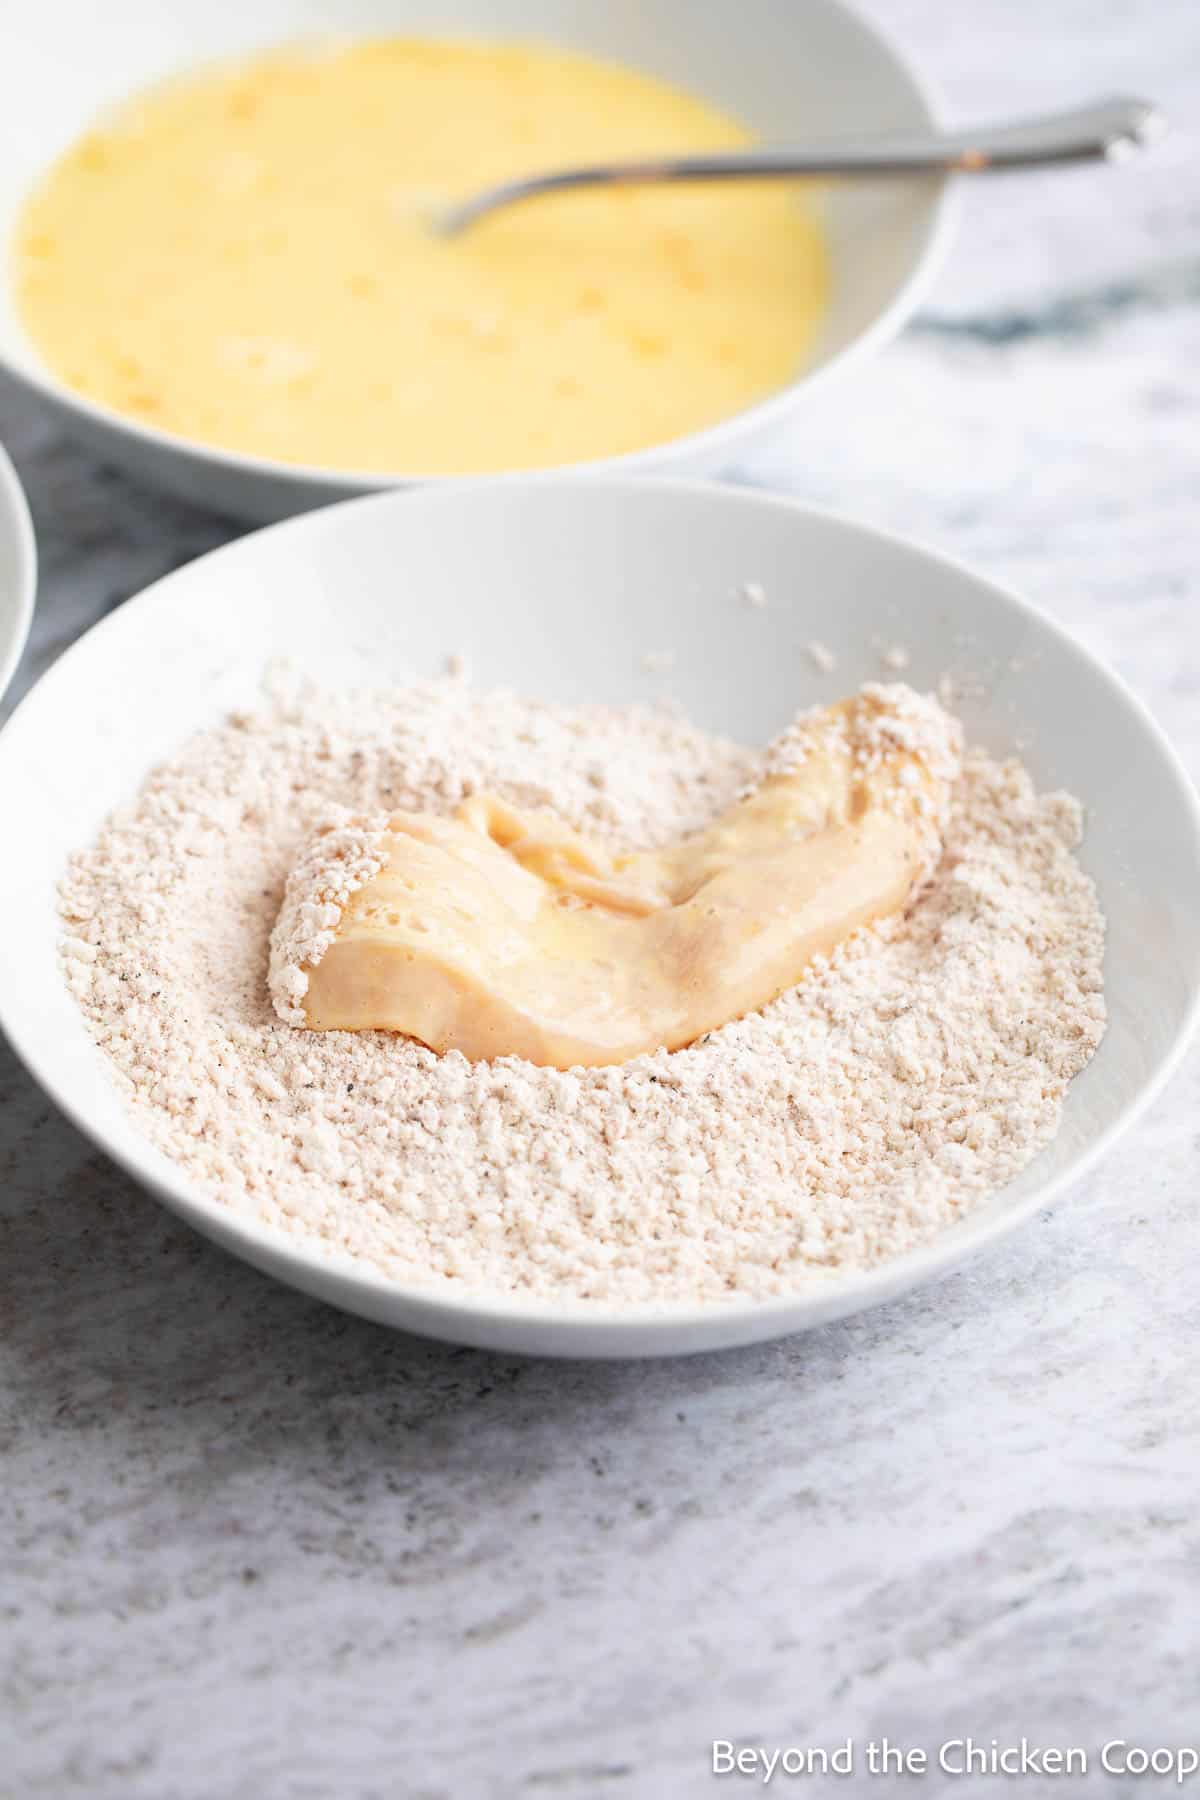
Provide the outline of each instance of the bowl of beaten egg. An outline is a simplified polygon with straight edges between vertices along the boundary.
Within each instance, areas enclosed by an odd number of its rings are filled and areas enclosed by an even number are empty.
[[[46,0],[11,29],[0,77],[0,217],[9,259],[0,310],[0,363],[42,395],[82,438],[150,482],[245,517],[271,519],[364,490],[447,476],[585,466],[653,472],[715,472],[801,410],[808,385],[895,331],[912,308],[943,233],[946,184],[934,179],[831,185],[736,184],[581,192],[528,204],[445,241],[429,227],[431,207],[503,178],[574,162],[909,128],[932,122],[928,95],[891,48],[837,1],[712,3],[677,0],[423,4],[418,0],[251,0],[237,8],[127,0],[117,9]]]

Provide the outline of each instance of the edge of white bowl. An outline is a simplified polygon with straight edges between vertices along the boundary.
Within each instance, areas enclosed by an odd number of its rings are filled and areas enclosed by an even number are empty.
[[[667,463],[715,467],[727,450],[732,458],[740,443],[767,435],[803,389],[811,389],[890,340],[913,314],[944,262],[959,209],[959,183],[955,177],[913,177],[936,188],[931,220],[915,268],[872,322],[840,350],[764,398],[698,431],[622,454],[513,472],[534,477],[551,474],[614,475],[654,472]],[[93,445],[106,436],[129,438],[145,452],[156,451],[227,477],[240,475],[294,489],[298,507],[323,503],[330,497],[358,497],[402,487],[491,478],[491,474],[364,471],[281,461],[223,449],[141,423],[86,398],[59,380],[35,353],[28,367],[0,352],[0,368],[64,415],[82,422]],[[938,85],[909,61],[890,33],[845,0],[834,0],[856,27],[890,57],[915,90],[932,128],[944,123],[944,102]],[[252,503],[245,517],[258,516]]]
[[[16,588],[17,625],[13,639],[6,648],[0,645],[0,700],[4,695],[19,665],[27,643],[35,611],[37,580],[37,546],[28,502],[16,469],[4,447],[0,444],[0,510],[12,527],[16,550],[17,569]]]
[[[1177,1067],[1200,1022],[1200,990],[1198,983],[1169,1047],[1112,1120],[1066,1169],[1010,1207],[982,1221],[971,1214],[918,1249],[856,1277],[832,1279],[828,1290],[698,1305],[645,1303],[619,1308],[586,1301],[532,1303],[486,1292],[447,1295],[393,1281],[340,1252],[318,1251],[270,1226],[240,1217],[194,1188],[181,1173],[178,1187],[167,1187],[149,1155],[113,1149],[84,1119],[54,1073],[8,1019],[0,991],[0,1029],[35,1080],[82,1134],[186,1222],[257,1268],[314,1297],[394,1329],[497,1351],[582,1358],[665,1356],[743,1345],[796,1333],[874,1307],[958,1266],[1008,1235],[1033,1214],[1046,1209],[1086,1173],[1156,1097]],[[829,522],[927,558],[974,583],[982,581],[1009,604],[1072,649],[1139,719],[1158,748],[1200,845],[1200,795],[1169,739],[1139,696],[1069,631],[1027,599],[922,542],[786,496],[746,490],[738,493],[739,503],[784,510]],[[388,503],[388,496],[366,495],[264,528],[269,531],[327,529],[329,513]],[[458,486],[559,485],[591,477],[557,473],[476,478]],[[33,690],[44,688],[87,639],[111,627],[111,614],[77,639]],[[668,490],[696,495],[722,490],[712,482],[675,478],[660,482]],[[149,604],[173,571],[134,596],[126,606]],[[242,539],[208,552],[199,562],[237,553]],[[23,700],[4,731],[17,720],[32,695]]]

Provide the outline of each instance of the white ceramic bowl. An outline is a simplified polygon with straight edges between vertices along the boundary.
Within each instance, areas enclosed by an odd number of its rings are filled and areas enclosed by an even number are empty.
[[[702,484],[509,478],[352,502],[243,539],[171,574],[95,627],[57,662],[0,733],[0,811],[9,841],[22,846],[0,885],[0,939],[21,949],[0,972],[0,1024],[34,1075],[80,1128],[181,1216],[252,1263],[353,1312],[437,1337],[513,1350],[580,1355],[639,1355],[693,1350],[769,1338],[877,1303],[962,1260],[1052,1198],[1091,1161],[1165,1078],[1195,1017],[1200,986],[1200,816],[1194,791],[1144,708],[1078,645],[1026,604],[960,567],[900,541],[781,500]],[[478,686],[504,685],[560,702],[648,700],[665,684],[643,667],[646,650],[676,650],[668,686],[702,724],[762,744],[804,703],[831,699],[879,672],[878,639],[905,645],[913,683],[931,686],[949,667],[970,672],[980,684],[962,710],[972,739],[1003,753],[1018,744],[1041,785],[1071,788],[1090,811],[1083,862],[1096,878],[1108,919],[1108,1032],[1094,1061],[1071,1088],[1058,1138],[1018,1179],[924,1249],[811,1297],[628,1312],[410,1291],[353,1262],[240,1220],[196,1188],[132,1127],[56,969],[55,885],[69,850],[90,842],[110,808],[131,798],[147,771],[187,735],[253,699],[264,664],[284,650],[323,683],[369,685],[442,671],[448,653],[465,652]],[[805,648],[815,636],[837,655],[835,672],[816,674]],[[733,597],[747,579],[763,584],[770,604],[751,610]],[[79,781],[79,745],[88,745],[88,780]]]
[[[16,671],[27,639],[34,612],[36,581],[36,555],[35,540],[27,503],[15,469],[4,450],[0,446],[0,699]]]
[[[146,83],[206,60],[305,35],[404,32],[535,37],[625,60],[716,99],[772,140],[924,126],[934,119],[929,92],[885,41],[837,0],[737,0],[576,0],[568,7],[559,0],[241,0],[237,7],[200,0],[125,0],[105,7],[90,0],[40,0],[7,18],[0,70],[0,242],[7,243],[14,217],[33,180],[102,109]],[[827,216],[833,268],[832,302],[814,353],[802,376],[778,394],[709,429],[590,468],[701,473],[724,467],[801,408],[811,384],[893,334],[913,309],[946,234],[945,183],[929,178],[909,182],[849,183],[829,189]],[[422,478],[420,469],[399,469],[391,477],[301,466],[207,449],[145,426],[77,396],[44,367],[15,317],[9,283],[0,282],[0,364],[39,392],[99,452],[156,485],[241,516],[270,520],[356,493]]]

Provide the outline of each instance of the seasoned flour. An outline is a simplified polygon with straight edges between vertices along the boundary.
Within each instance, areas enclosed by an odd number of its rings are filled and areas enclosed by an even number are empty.
[[[348,1251],[403,1282],[621,1303],[775,1294],[813,1287],[916,1246],[1017,1172],[1055,1132],[1067,1083],[1088,1061],[1103,1034],[1103,922],[1094,889],[1071,855],[1082,826],[1078,804],[1062,794],[1038,797],[1022,767],[969,753],[938,871],[906,920],[862,933],[771,1006],[680,1051],[643,1056],[622,1066],[562,1073],[509,1059],[478,1065],[384,1034],[307,1033],[277,1019],[266,986],[268,942],[288,870],[300,846],[333,806],[446,810],[484,786],[523,806],[544,806],[622,849],[656,845],[697,827],[753,779],[760,758],[657,710],[548,707],[445,680],[376,695],[283,694],[189,743],[72,863],[62,885],[64,972],[143,1132],[223,1203],[299,1236]]]

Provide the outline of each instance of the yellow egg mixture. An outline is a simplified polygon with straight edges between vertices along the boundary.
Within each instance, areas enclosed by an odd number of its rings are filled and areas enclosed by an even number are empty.
[[[738,146],[749,134],[710,105],[628,68],[539,46],[402,40],[281,51],[187,77],[129,102],[60,159],[27,205],[17,233],[16,277],[23,322],[46,363],[73,389],[140,422],[223,448],[294,462],[371,471],[450,473],[545,465],[630,451],[715,423],[784,383],[802,364],[822,307],[826,263],[818,225],[793,188],[744,184],[586,191],[534,201],[446,240],[429,228],[430,207],[505,178],[576,162]]]

